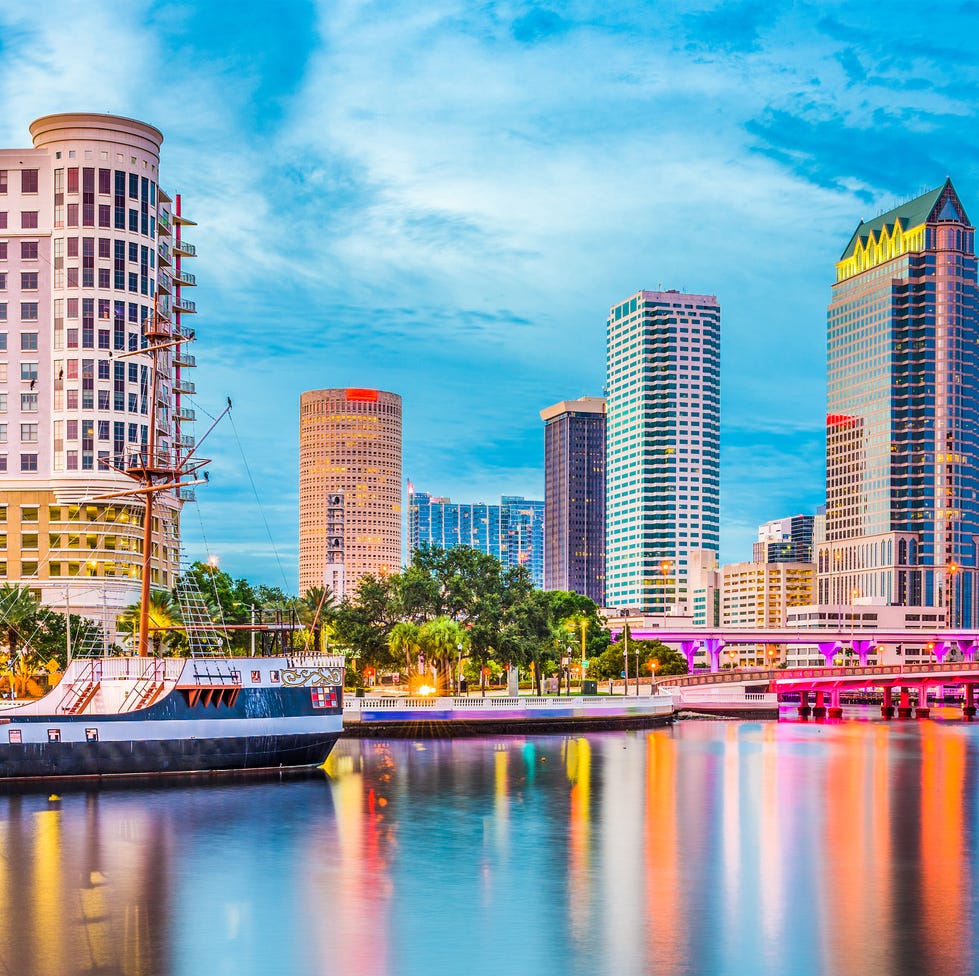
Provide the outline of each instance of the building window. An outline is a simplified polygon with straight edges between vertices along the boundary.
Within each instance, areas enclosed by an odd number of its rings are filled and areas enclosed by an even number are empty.
[[[34,423],[21,424],[21,441],[27,443],[36,443],[38,440],[38,424]]]
[[[21,302],[21,319],[27,321],[34,321],[38,320],[38,302]]]
[[[21,290],[37,290],[38,286],[38,272],[34,271],[21,273]]]
[[[37,241],[21,241],[21,258],[27,260],[36,260],[39,256],[39,246]]]
[[[38,394],[34,393],[21,394],[21,411],[25,413],[33,412],[37,412],[38,408]]]
[[[38,169],[25,169],[21,171],[21,191],[25,194],[36,194],[38,191]]]
[[[35,362],[21,362],[21,380],[32,384],[36,383],[38,376],[38,364]]]
[[[20,456],[20,470],[23,472],[36,472],[38,469],[38,454],[34,453],[22,453]]]
[[[21,229],[34,229],[38,228],[38,211],[21,211]]]
[[[21,332],[21,351],[38,351],[38,332]]]

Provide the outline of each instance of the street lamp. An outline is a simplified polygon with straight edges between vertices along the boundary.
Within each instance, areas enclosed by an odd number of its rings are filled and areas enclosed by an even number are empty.
[[[586,656],[586,631],[589,621],[587,618],[582,617],[580,621],[581,635],[581,683],[581,690],[583,690],[584,671]]]
[[[631,612],[630,608],[622,608],[621,613],[624,620],[623,630],[624,634],[624,676],[625,685],[624,692],[627,697],[628,691],[628,665],[629,643],[629,630],[628,619]]]

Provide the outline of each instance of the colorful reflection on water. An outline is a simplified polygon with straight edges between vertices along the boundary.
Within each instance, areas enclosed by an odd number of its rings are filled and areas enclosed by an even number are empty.
[[[959,974],[979,971],[975,950],[979,727],[960,722],[685,723],[652,732],[476,740],[346,741],[337,746],[326,775],[295,779],[111,789],[63,788],[57,800],[32,792],[0,794],[0,973],[43,976],[108,973],[124,976],[308,976],[402,976],[452,974],[801,974]]]

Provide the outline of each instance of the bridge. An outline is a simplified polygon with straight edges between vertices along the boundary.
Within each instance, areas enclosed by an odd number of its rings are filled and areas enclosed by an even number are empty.
[[[913,713],[921,719],[929,716],[928,695],[935,690],[944,698],[944,688],[952,686],[964,687],[963,715],[969,719],[976,715],[976,688],[979,683],[979,663],[974,660],[917,664],[840,667],[835,666],[776,669],[736,669],[660,677],[656,683],[662,688],[687,688],[726,685],[766,686],[766,690],[776,694],[795,693],[799,694],[799,713],[801,717],[841,717],[843,693],[873,689],[882,691],[881,713],[886,718],[911,718]],[[916,692],[914,704],[911,699],[911,691]],[[814,695],[814,705],[810,706],[810,695]]]
[[[699,651],[706,652],[712,672],[720,672],[720,653],[724,647],[736,645],[779,644],[795,646],[816,646],[825,658],[827,668],[842,647],[851,647],[857,656],[861,667],[867,667],[870,652],[884,645],[925,644],[931,649],[937,663],[942,663],[950,650],[957,649],[966,662],[974,661],[979,650],[979,632],[964,630],[883,630],[848,627],[803,629],[705,628],[628,630],[633,640],[656,640],[668,645],[676,645],[687,659],[689,671],[693,671],[694,658]],[[618,640],[622,633],[621,629],[612,631],[613,640]]]

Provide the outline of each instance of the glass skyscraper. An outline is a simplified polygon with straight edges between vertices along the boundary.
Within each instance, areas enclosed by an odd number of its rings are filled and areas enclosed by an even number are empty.
[[[607,324],[607,507],[606,602],[609,607],[636,608],[648,613],[663,613],[688,600],[688,553],[693,550],[719,551],[720,431],[720,307],[715,297],[668,292],[641,291],[611,308]]]
[[[450,499],[416,491],[412,483],[408,481],[408,558],[422,545],[435,546],[446,549],[464,545],[496,557],[505,568],[520,565],[526,566],[535,585],[541,588],[544,574],[544,502],[516,496],[502,496],[501,504],[471,503],[453,503]]]
[[[946,620],[955,625],[975,627],[979,488],[976,465],[979,454],[979,300],[973,228],[951,182],[858,226],[838,263],[828,315],[827,480],[826,536],[817,549],[819,603],[854,603],[859,597],[886,604],[946,607]]]

